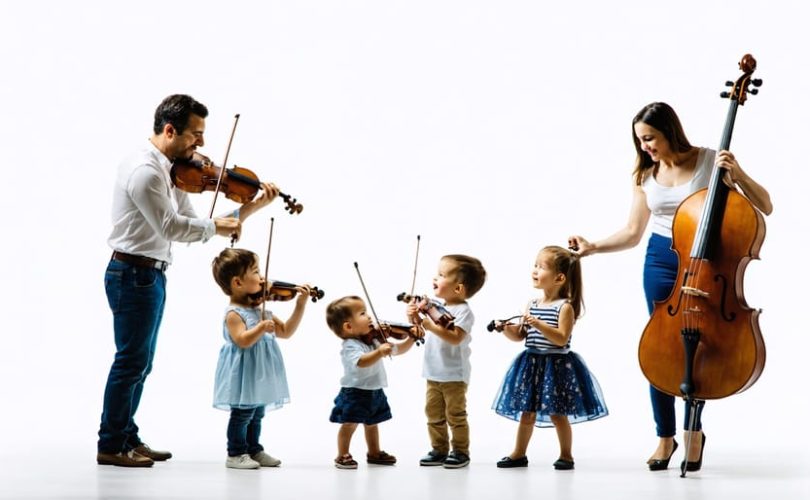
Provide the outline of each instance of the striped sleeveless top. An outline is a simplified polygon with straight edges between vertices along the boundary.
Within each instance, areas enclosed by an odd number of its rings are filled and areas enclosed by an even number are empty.
[[[567,353],[570,349],[570,336],[568,343],[564,346],[559,346],[551,342],[538,330],[531,326],[527,326],[527,336],[525,342],[525,347],[531,351],[535,352],[550,353]],[[547,304],[540,304],[534,299],[530,304],[528,313],[555,328],[559,326],[559,312],[561,308],[567,301],[567,299],[561,299]]]

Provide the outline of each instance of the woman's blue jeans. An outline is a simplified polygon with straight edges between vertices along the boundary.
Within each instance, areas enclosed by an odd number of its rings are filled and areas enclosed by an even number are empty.
[[[125,452],[142,444],[138,434],[138,428],[133,419],[138,408],[145,380],[151,371],[159,328],[164,310],[166,291],[166,278],[164,272],[153,268],[138,267],[111,259],[105,274],[105,287],[108,303],[113,313],[114,333],[116,352],[108,377],[105,389],[98,444],[98,451],[104,453]]]
[[[652,314],[655,301],[662,301],[669,297],[677,278],[678,264],[677,254],[671,249],[672,239],[653,233],[649,240],[645,261],[643,278],[645,294],[649,313]],[[673,437],[676,433],[676,425],[674,397],[658,390],[650,384],[650,395],[657,433],[658,437]],[[703,407],[701,403],[697,408],[695,430],[701,430],[701,416]],[[689,403],[684,404],[684,430],[688,429],[689,412],[690,408]]]
[[[228,425],[227,434],[227,448],[229,456],[238,456],[246,453],[251,455],[255,454],[264,449],[259,443],[261,431],[261,422],[265,414],[265,406],[243,409],[237,408],[232,408]]]

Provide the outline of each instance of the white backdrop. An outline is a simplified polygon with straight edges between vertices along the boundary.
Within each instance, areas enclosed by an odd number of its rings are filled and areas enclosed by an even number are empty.
[[[745,276],[747,302],[763,311],[760,322],[769,353],[764,375],[748,392],[708,405],[704,422],[716,448],[752,455],[764,452],[807,461],[806,451],[794,437],[809,415],[802,382],[808,343],[801,311],[808,274],[805,264],[808,104],[802,92],[810,75],[802,50],[807,41],[803,2],[681,2],[677,5],[642,2],[423,1],[310,1],[286,2],[138,2],[136,6],[100,1],[4,2],[0,22],[0,135],[9,185],[0,201],[6,219],[1,258],[5,291],[2,309],[0,455],[23,449],[60,447],[78,460],[92,460],[105,380],[114,351],[111,319],[103,289],[112,183],[119,158],[149,137],[155,105],[169,93],[189,93],[210,107],[204,153],[221,162],[235,112],[242,114],[229,159],[296,196],[306,209],[300,216],[287,216],[279,202],[246,222],[241,245],[264,255],[270,215],[276,217],[270,276],[278,279],[316,284],[328,293],[323,302],[310,304],[298,333],[283,345],[293,403],[265,419],[265,444],[287,460],[331,461],[337,428],[327,420],[340,375],[339,342],[324,324],[325,301],[361,291],[351,263],[358,260],[380,317],[402,321],[404,308],[393,297],[410,286],[416,234],[423,236],[416,291],[427,292],[440,255],[459,252],[480,257],[490,274],[484,289],[470,301],[476,316],[469,404],[474,459],[495,461],[511,449],[516,426],[488,409],[502,376],[521,346],[484,330],[489,320],[515,314],[534,293],[528,277],[535,254],[543,244],[564,244],[569,233],[600,239],[625,223],[631,195],[631,118],[646,103],[662,99],[676,108],[693,144],[717,147],[729,104],[718,97],[725,81],[739,77],[737,62],[746,51],[757,57],[763,89],[740,110],[731,147],[747,171],[769,189],[775,206],[759,262],[753,262]],[[210,261],[228,242],[219,238],[206,244],[175,245],[175,263],[168,272],[169,298],[155,362],[138,415],[144,439],[190,460],[223,460],[227,414],[210,408],[225,297],[211,279]],[[612,415],[575,429],[575,454],[609,457],[619,445],[645,459],[654,444],[654,430],[635,350],[646,319],[641,282],[643,249],[589,258],[584,262],[586,315],[575,328],[573,343],[601,382]],[[411,461],[429,448],[424,428],[420,349],[386,362],[394,420],[381,428],[383,446]],[[533,446],[556,455],[556,440],[551,431],[537,433]],[[210,193],[192,198],[200,214],[209,211]],[[286,319],[293,304],[271,304],[273,311]],[[233,202],[220,198],[218,212],[233,208]],[[353,450],[364,450],[358,434]]]

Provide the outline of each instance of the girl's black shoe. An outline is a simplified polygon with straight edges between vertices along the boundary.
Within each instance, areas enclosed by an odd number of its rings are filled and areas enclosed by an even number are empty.
[[[673,447],[672,451],[669,456],[665,459],[652,459],[648,461],[649,471],[659,471],[667,469],[671,458],[674,454],[678,447],[677,441],[673,440]]]
[[[504,468],[527,467],[528,465],[528,460],[526,456],[514,459],[507,456],[497,462],[497,468]]]
[[[556,470],[570,470],[574,469],[574,461],[565,460],[560,458],[552,464]]]

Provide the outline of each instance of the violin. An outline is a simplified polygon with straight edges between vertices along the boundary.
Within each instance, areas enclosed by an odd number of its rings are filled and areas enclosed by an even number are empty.
[[[446,308],[446,307],[437,301],[430,299],[426,296],[410,295],[404,292],[397,295],[397,300],[403,302],[409,303],[415,300],[420,313],[427,315],[432,321],[443,328],[450,330],[454,328],[455,317]]]
[[[488,332],[497,331],[501,333],[506,325],[516,325],[516,323],[512,323],[512,320],[518,319],[523,317],[523,315],[516,315],[509,318],[501,320],[493,320],[488,324],[486,328]],[[525,330],[525,323],[523,323],[521,328]]]
[[[370,332],[359,338],[368,345],[373,345],[373,340],[381,338],[386,340],[390,337],[399,340],[404,340],[410,338],[414,338],[417,345],[424,343],[424,335],[418,335],[419,327],[408,323],[382,322],[378,325],[372,324]]]
[[[261,301],[262,295],[266,301],[288,301],[296,297],[298,293],[297,289],[301,285],[279,281],[272,281],[269,289],[264,288],[260,291],[250,295],[250,298],[257,303]],[[326,293],[317,287],[311,287],[309,293],[312,302],[314,303],[323,298]]]
[[[261,183],[255,173],[246,168],[235,166],[230,169],[225,168],[225,175],[222,176],[222,169],[203,156],[197,155],[203,159],[192,158],[174,160],[170,172],[171,180],[176,187],[183,191],[191,193],[200,193],[206,191],[216,191],[218,182],[220,191],[228,198],[238,203],[245,203],[253,199],[261,187]],[[303,205],[297,202],[296,198],[279,191],[279,195],[285,202],[285,209],[291,214],[299,214],[303,209]]]

